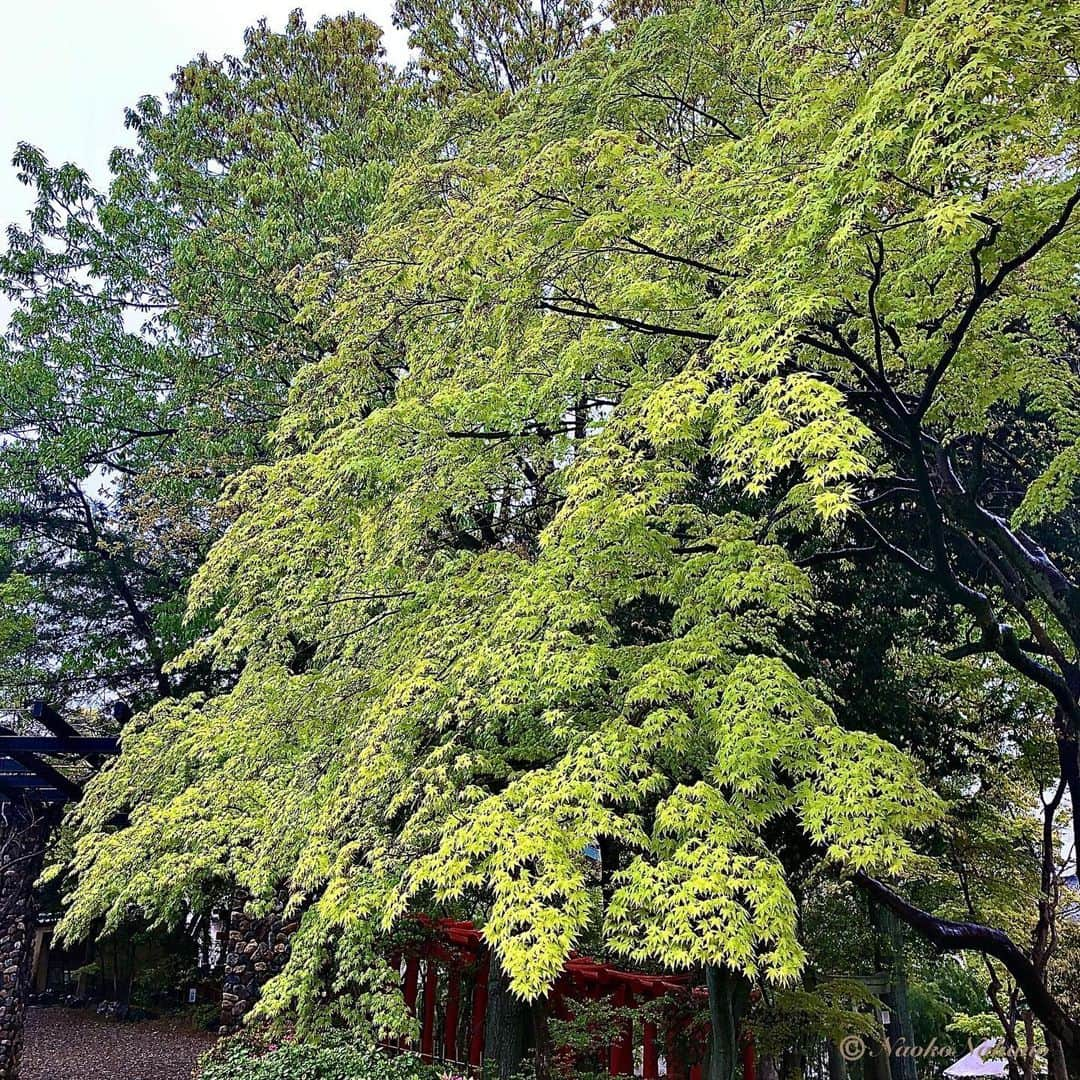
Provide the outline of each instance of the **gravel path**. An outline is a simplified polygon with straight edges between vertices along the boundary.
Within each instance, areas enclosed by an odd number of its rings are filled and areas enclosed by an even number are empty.
[[[179,1021],[167,1019],[130,1023],[120,1023],[103,1019],[92,1012],[62,1008],[32,1008],[28,1011],[20,1080],[189,1080],[196,1061],[215,1041],[214,1034],[194,1031]]]

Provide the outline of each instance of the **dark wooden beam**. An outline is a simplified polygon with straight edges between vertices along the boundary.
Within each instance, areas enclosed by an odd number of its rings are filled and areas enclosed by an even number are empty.
[[[65,794],[69,798],[77,800],[82,796],[82,789],[81,785],[63,774],[46,762],[45,762],[29,754],[18,756],[16,760],[27,767],[27,769],[48,782],[54,787]]]
[[[79,800],[83,792],[81,783],[69,778],[37,754],[67,754],[81,756],[92,769],[103,764],[104,756],[118,753],[118,738],[86,738],[45,701],[34,701],[27,705],[31,718],[51,733],[48,737],[22,735],[0,725],[0,798],[12,799],[27,798],[44,801]],[[113,708],[114,718],[121,722],[131,715],[126,703],[116,702]]]
[[[20,767],[50,782],[53,786],[73,799],[81,799],[82,789],[80,784],[66,776],[50,764],[31,754],[16,751],[9,754],[6,761],[1,754],[0,759],[5,767]],[[0,737],[13,735],[8,728],[0,727]]]
[[[77,737],[81,734],[54,709],[43,701],[32,701],[29,706],[29,712],[32,718],[43,726],[53,735],[68,738]]]
[[[37,700],[29,703],[28,710],[32,718],[55,736],[72,738],[79,737],[83,734],[73,726],[56,710],[45,701]],[[132,714],[129,706],[123,700],[116,700],[110,710],[114,720],[122,726],[129,720]],[[105,764],[105,757],[98,755],[87,757],[88,763],[96,769]]]
[[[32,775],[31,771],[14,759],[0,757],[0,772],[22,775]],[[1,729],[0,733],[4,733]]]

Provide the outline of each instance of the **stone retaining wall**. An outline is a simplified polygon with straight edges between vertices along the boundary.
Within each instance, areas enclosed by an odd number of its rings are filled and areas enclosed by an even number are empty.
[[[0,1080],[14,1080],[17,1076],[23,1040],[23,1030],[32,974],[36,903],[33,886],[43,867],[45,849],[52,824],[52,814],[11,802],[1,802],[0,807]]]
[[[257,1001],[263,985],[282,970],[288,958],[290,940],[298,925],[296,920],[285,918],[283,912],[287,895],[283,892],[276,897],[271,909],[265,916],[254,917],[244,909],[249,898],[245,893],[237,893],[232,907],[223,982],[221,1017],[223,1032],[238,1031],[244,1017]]]

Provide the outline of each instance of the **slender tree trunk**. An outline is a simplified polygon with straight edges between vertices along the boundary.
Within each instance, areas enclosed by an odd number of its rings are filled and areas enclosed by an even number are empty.
[[[830,1040],[827,1045],[829,1080],[847,1080],[847,1063],[835,1042]]]
[[[531,1004],[529,1011],[532,1028],[533,1040],[535,1075],[538,1080],[552,1080],[555,1074],[554,1063],[554,1049],[550,1029],[550,1001],[546,998],[541,998]]]
[[[89,997],[90,972],[86,970],[98,960],[98,945],[95,937],[92,935],[87,938],[83,945],[83,964],[76,983],[76,998],[85,999]]]
[[[740,1041],[741,1025],[749,1003],[750,985],[742,975],[728,968],[710,965],[706,970],[706,982],[708,990],[711,1028],[712,1033],[707,1080],[739,1080],[741,1060]]]

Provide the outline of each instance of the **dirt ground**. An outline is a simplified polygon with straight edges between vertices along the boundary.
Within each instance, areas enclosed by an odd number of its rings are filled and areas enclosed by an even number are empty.
[[[216,1040],[212,1033],[194,1031],[179,1021],[167,1019],[128,1023],[121,1023],[104,1019],[91,1012],[64,1008],[30,1008],[27,1019],[20,1080],[189,1080],[196,1061]]]

